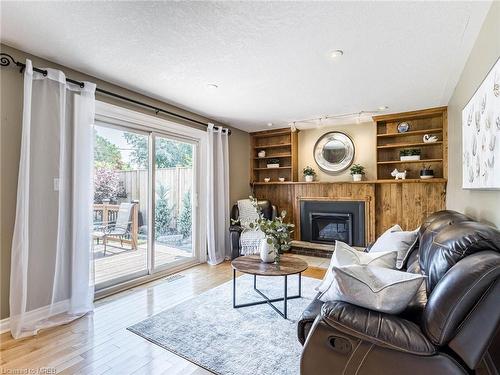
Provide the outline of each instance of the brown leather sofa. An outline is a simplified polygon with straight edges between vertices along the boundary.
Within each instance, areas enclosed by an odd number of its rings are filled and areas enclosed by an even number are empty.
[[[233,259],[241,255],[240,235],[243,229],[239,224],[231,224],[229,229],[230,233],[231,259]],[[262,211],[262,215],[266,218],[271,220],[277,217],[277,207],[271,204],[270,200],[258,200],[258,204]],[[233,205],[230,216],[231,218],[231,222],[239,219],[239,212],[238,205]]]
[[[462,214],[452,211],[440,211],[429,216],[422,225],[419,232],[419,244],[408,259],[406,272],[426,274],[426,283],[405,312],[399,315],[391,315],[370,310],[347,303],[336,301],[323,303],[316,298],[304,312],[298,323],[298,335],[300,342],[304,345],[301,360],[301,375],[342,374],[426,374],[473,374],[488,350],[500,350],[491,347],[493,339],[497,343],[500,332],[500,231],[475,221]]]

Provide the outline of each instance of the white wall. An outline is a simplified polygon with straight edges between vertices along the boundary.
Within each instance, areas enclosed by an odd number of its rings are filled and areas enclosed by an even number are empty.
[[[500,2],[493,2],[491,7],[476,41],[456,87],[448,105],[448,139],[449,145],[448,152],[449,168],[446,205],[448,209],[459,211],[481,221],[489,223],[500,228],[500,191],[470,190],[462,190],[462,129],[461,114],[462,110],[486,76],[488,72],[500,55]],[[500,160],[498,160],[495,167],[500,169]]]
[[[376,179],[376,125],[372,122],[367,123],[339,125],[306,130],[301,130],[298,135],[299,151],[298,159],[299,173],[299,178],[302,179],[302,171],[304,167],[309,166],[313,167],[317,173],[316,179],[322,181],[341,181],[352,180],[349,169],[335,175],[326,173],[320,170],[314,159],[313,152],[315,144],[320,137],[324,134],[333,131],[337,131],[345,133],[352,139],[355,147],[355,151],[354,164],[360,164],[364,166],[366,174],[364,179],[371,180]]]

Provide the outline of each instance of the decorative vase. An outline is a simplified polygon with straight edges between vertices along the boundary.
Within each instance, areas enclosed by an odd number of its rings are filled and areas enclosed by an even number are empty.
[[[305,175],[305,181],[308,182],[313,182],[314,178],[314,176],[312,175]]]
[[[265,263],[270,263],[274,262],[275,258],[275,250],[274,245],[270,244],[267,242],[267,238],[260,240],[260,249],[259,247],[261,261]]]
[[[434,178],[434,171],[430,169],[423,169],[421,170],[420,171],[420,179],[430,179]]]
[[[353,174],[352,177],[353,177],[353,181],[360,181],[362,180],[362,176],[364,175],[361,174]]]
[[[400,161],[413,161],[420,160],[420,155],[409,155],[405,156],[400,156]]]

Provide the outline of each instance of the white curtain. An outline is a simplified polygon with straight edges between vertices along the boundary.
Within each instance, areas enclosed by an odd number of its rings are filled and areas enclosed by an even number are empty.
[[[208,129],[207,185],[207,233],[208,255],[208,263],[214,265],[222,262],[230,255],[229,246],[229,184],[228,131],[220,127],[215,131],[213,124],[209,124]]]
[[[16,216],[12,247],[10,289],[10,325],[12,336],[18,338],[36,334],[40,329],[69,322],[93,310],[93,265],[91,253],[91,232],[93,192],[92,182],[93,156],[93,128],[95,101],[95,83],[84,82],[84,88],[66,82],[65,75],[60,71],[49,69],[46,76],[33,71],[31,60],[27,60],[24,76],[24,95],[21,152],[19,171]]]

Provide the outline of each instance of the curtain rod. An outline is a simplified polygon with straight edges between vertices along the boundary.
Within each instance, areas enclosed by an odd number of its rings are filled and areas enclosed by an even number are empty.
[[[208,127],[208,123],[203,122],[198,120],[159,108],[137,100],[126,97],[122,95],[111,92],[97,87],[96,92],[125,101],[132,103],[139,106],[154,110],[155,114],[162,113],[184,120]],[[23,72],[26,66],[24,63],[17,61],[10,55],[6,53],[0,53],[0,66],[8,66],[12,63],[20,68],[20,73],[24,73]],[[84,82],[74,80],[70,78],[66,78],[66,81],[79,86],[82,88],[85,86]],[[47,75],[47,71],[39,68],[33,67],[33,70],[46,76]],[[221,128],[226,131],[228,135],[231,135],[231,129]],[[215,131],[220,127],[214,126]]]

